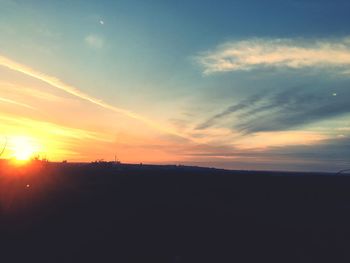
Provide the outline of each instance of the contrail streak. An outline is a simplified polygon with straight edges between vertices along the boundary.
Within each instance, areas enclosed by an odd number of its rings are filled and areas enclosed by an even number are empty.
[[[131,111],[111,105],[103,101],[96,98],[92,97],[76,88],[70,85],[64,83],[59,79],[45,74],[7,58],[0,55],[0,65],[7,68],[24,74],[44,82],[56,88],[64,91],[79,98],[99,106],[117,113],[122,114],[131,118],[142,122],[155,129],[163,132],[169,134],[191,140],[189,137],[174,130],[170,128],[160,125],[154,121],[151,120]]]

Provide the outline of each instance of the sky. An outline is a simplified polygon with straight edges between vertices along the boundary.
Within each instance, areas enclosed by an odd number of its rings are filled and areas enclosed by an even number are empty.
[[[18,145],[28,145],[32,152],[53,161],[72,161],[117,160],[128,163],[182,164],[233,169],[263,170],[334,171],[350,167],[350,30],[350,1],[295,0],[275,1],[246,0],[242,1],[181,1],[106,1],[67,1],[0,0],[0,144],[8,143],[2,158],[18,157]]]

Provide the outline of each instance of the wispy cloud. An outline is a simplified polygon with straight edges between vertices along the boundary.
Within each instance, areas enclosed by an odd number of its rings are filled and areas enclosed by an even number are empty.
[[[39,99],[50,102],[62,102],[63,97],[56,94],[51,90],[41,89],[38,85],[18,84],[20,83],[14,84],[16,83],[2,82],[0,80],[0,92],[8,94],[19,94],[22,96],[34,98]]]
[[[114,138],[107,134],[98,132],[81,129],[73,128],[68,127],[45,121],[41,121],[28,118],[20,117],[16,115],[15,116],[6,114],[0,114],[0,120],[2,121],[1,126],[2,127],[8,126],[9,128],[18,127],[34,129],[40,129],[46,132],[41,132],[48,134],[57,136],[68,137],[82,140],[86,139],[100,141],[112,141]]]
[[[219,72],[242,71],[247,71],[262,68],[278,68],[282,67],[295,69],[306,68],[339,69],[343,72],[348,72],[350,67],[350,37],[345,38],[328,40],[312,40],[290,39],[250,39],[242,41],[236,41],[230,42],[220,45],[214,50],[202,53],[197,56],[196,60],[203,68],[205,74],[209,74]]]
[[[0,65],[7,68],[34,78],[50,85],[69,94],[113,112],[123,115],[141,122],[159,131],[167,134],[176,136],[188,139],[191,139],[184,134],[180,133],[173,129],[169,127],[163,125],[157,122],[147,118],[141,115],[125,109],[111,105],[101,100],[91,96],[74,87],[63,82],[56,77],[50,76],[40,72],[2,56],[0,56]]]
[[[10,99],[2,97],[0,97],[0,102],[8,103],[11,104],[23,107],[30,109],[36,110],[35,109],[37,108],[34,108],[34,107],[27,104],[23,103]]]
[[[349,167],[350,163],[348,157],[350,155],[349,138],[337,138],[327,137],[316,133],[299,131],[294,134],[292,132],[280,133],[276,135],[281,144],[275,143],[270,147],[249,147],[231,146],[226,144],[222,145],[195,145],[180,150],[187,156],[185,163],[219,167],[232,169],[267,170],[279,170],[324,171],[334,172]],[[260,134],[259,137],[265,141],[272,140],[276,134]],[[304,138],[304,143],[293,143],[293,141],[299,141],[300,137]],[[258,141],[253,138],[256,141],[250,143],[252,146]],[[289,143],[285,144],[285,139],[289,140]]]
[[[270,131],[281,131],[312,123],[318,121],[330,119],[350,112],[350,106],[348,99],[350,94],[347,87],[339,88],[338,89],[341,96],[335,96],[327,89],[317,90],[298,87],[294,87],[277,92],[275,91],[256,94],[230,106],[199,124],[196,128],[200,130],[209,128],[218,124],[223,120],[231,120],[231,128],[236,131],[240,131],[244,133],[250,133]]]
[[[105,43],[104,38],[100,36],[93,34],[91,34],[85,37],[85,42],[91,47],[99,49],[103,47]]]

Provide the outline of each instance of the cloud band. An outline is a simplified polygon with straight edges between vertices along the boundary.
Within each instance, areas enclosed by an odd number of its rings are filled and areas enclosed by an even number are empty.
[[[196,58],[197,62],[204,68],[204,74],[209,74],[218,72],[245,71],[261,68],[274,68],[281,67],[297,69],[309,67],[318,68],[341,68],[344,72],[348,72],[350,67],[350,38],[344,38],[335,40],[318,40],[310,41],[287,39],[252,39],[243,41],[229,42],[218,46],[215,50],[202,53]]]

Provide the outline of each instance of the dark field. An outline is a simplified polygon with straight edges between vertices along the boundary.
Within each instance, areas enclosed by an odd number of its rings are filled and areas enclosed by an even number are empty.
[[[12,170],[2,162],[0,180],[0,262],[229,262],[350,262],[350,177],[325,174],[309,174],[231,171],[190,167],[98,164],[71,164],[39,163]]]

